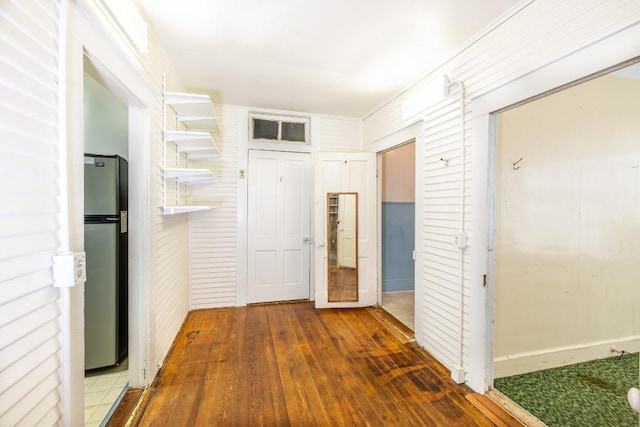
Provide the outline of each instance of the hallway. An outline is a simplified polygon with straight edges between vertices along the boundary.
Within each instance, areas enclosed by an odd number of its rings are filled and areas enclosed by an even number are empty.
[[[365,309],[331,310],[315,310],[310,302],[193,311],[189,315],[176,339],[166,362],[149,391],[150,397],[139,410],[133,424],[141,426],[214,425],[242,426],[247,425],[337,426],[342,425],[386,425],[489,426],[494,425],[465,399],[469,388],[454,384],[447,370],[414,343],[400,341]]]

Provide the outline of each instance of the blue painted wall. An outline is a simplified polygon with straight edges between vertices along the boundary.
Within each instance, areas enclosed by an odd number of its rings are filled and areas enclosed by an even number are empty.
[[[414,242],[415,218],[415,202],[382,202],[382,292],[391,292],[415,289],[414,276],[415,267],[412,255],[415,246]]]

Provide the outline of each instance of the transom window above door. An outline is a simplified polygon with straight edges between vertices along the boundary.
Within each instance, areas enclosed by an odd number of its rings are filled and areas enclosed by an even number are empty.
[[[249,136],[252,142],[277,142],[310,145],[309,130],[310,119],[308,117],[294,116],[278,116],[266,114],[249,113]]]

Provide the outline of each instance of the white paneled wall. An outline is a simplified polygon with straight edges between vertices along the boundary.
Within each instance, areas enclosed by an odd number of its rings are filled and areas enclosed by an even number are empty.
[[[167,192],[168,200],[174,200],[176,189],[173,180],[168,181],[170,188],[164,188],[163,169],[163,136],[162,131],[165,127],[162,114],[166,112],[167,130],[175,130],[175,114],[169,107],[165,112],[162,97],[161,80],[159,75],[158,81],[153,83],[158,85],[158,96],[156,108],[152,112],[152,117],[154,137],[152,141],[152,179],[155,198],[153,220],[155,224],[154,248],[155,255],[154,260],[155,281],[151,284],[154,301],[153,311],[155,315],[154,321],[155,335],[152,341],[155,367],[160,368],[189,310],[189,215],[185,214],[163,216],[161,207],[163,203],[163,191]],[[174,144],[167,144],[166,167],[178,166]],[[183,89],[168,75],[167,80],[167,91],[180,91]],[[181,202],[186,201],[185,184],[180,188]],[[185,167],[183,162],[180,166]]]
[[[320,139],[319,150],[323,152],[330,151],[340,151],[344,152],[355,151],[361,151],[362,147],[362,122],[356,119],[328,117],[320,117],[318,121],[320,128],[318,134]]]
[[[161,366],[188,311],[188,297],[189,293],[188,282],[189,259],[188,224],[182,216],[187,215],[164,216],[161,223],[157,224],[156,245],[156,279],[154,297],[156,303],[154,309],[156,310],[155,323],[156,332],[154,343],[157,367]]]
[[[57,179],[58,108],[57,87],[59,4],[53,1],[31,2],[5,1],[0,3],[0,37],[2,45],[0,52],[0,149],[0,194],[3,200],[0,217],[0,425],[15,426],[55,425],[60,419],[60,323],[59,290],[53,287],[51,264],[58,247],[59,214]]]
[[[415,118],[402,118],[402,102],[423,88],[432,94],[423,113],[425,124],[425,147],[422,164],[424,173],[423,191],[424,197],[424,214],[415,221],[422,221],[424,229],[422,244],[425,292],[423,301],[425,338],[422,344],[448,367],[458,365],[459,343],[459,253],[452,243],[452,233],[459,228],[460,212],[460,129],[457,87],[453,87],[451,97],[441,99],[441,75],[447,73],[452,80],[462,80],[466,86],[466,170],[464,207],[466,232],[475,213],[470,211],[472,197],[470,176],[474,166],[471,162],[473,146],[471,139],[471,100],[629,26],[640,20],[640,2],[632,0],[576,0],[561,2],[550,0],[537,0],[532,2],[523,2],[509,13],[510,18],[468,44],[442,66],[431,73],[412,88],[370,114],[364,121],[363,128],[365,150],[374,149],[376,141],[409,125]],[[465,250],[464,269],[464,364],[469,365],[469,355],[470,259],[468,255],[474,244],[474,236],[470,235],[469,248]]]
[[[155,231],[154,241],[155,245],[154,270],[156,280],[151,284],[155,303],[153,308],[155,315],[155,338],[152,342],[156,368],[161,366],[189,310],[189,216],[186,214],[163,216],[161,207],[163,203],[163,191],[168,191],[173,198],[175,188],[164,190],[163,167],[162,119],[163,107],[161,92],[159,90],[157,107],[153,112],[154,131],[157,138],[153,139],[152,152],[154,156],[152,163],[152,173],[156,207],[154,211]],[[170,147],[167,154],[167,163],[169,167],[177,165],[175,157]],[[173,91],[180,91],[181,87],[170,87],[166,90]],[[169,111],[167,120],[171,123],[172,115]],[[181,195],[184,196],[184,189],[181,189]],[[175,127],[167,126],[169,130]]]
[[[195,187],[193,194],[195,199],[210,199],[222,201],[222,205],[217,209],[191,214],[190,230],[191,248],[191,295],[190,304],[193,309],[236,305],[237,291],[237,189],[238,183],[237,150],[237,115],[238,107],[214,105],[221,131],[211,134],[221,154],[221,158],[208,162],[200,162],[203,166],[210,167],[221,181],[212,184]]]

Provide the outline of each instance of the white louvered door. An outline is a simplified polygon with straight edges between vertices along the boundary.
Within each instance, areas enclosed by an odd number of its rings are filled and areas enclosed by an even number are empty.
[[[52,1],[14,1],[0,1],[0,183],[2,202],[0,206],[0,425],[15,426],[56,425],[60,419],[60,322],[59,290],[52,286],[52,256],[56,254],[58,243],[57,137],[58,115],[57,83],[59,3]]]

